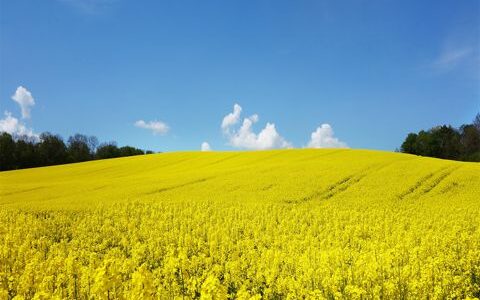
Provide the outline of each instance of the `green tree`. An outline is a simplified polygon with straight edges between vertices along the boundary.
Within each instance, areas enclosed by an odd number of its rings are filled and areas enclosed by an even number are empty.
[[[436,126],[427,131],[421,130],[418,134],[410,133],[402,144],[401,149],[402,152],[420,155],[448,159],[474,161],[480,161],[480,114],[477,114],[472,124],[466,124],[457,129],[449,125]]]
[[[463,152],[462,159],[467,160],[479,161],[480,155],[480,130],[475,125],[471,124],[472,125],[464,125],[460,128],[461,134],[461,143]]]
[[[128,146],[124,146],[124,147],[119,148],[119,155],[123,157],[127,156],[142,155],[146,153],[143,150],[135,148],[135,147]]]
[[[400,150],[405,153],[416,154],[417,154],[416,144],[418,135],[414,133],[409,133],[405,141],[402,143],[401,148]]]
[[[451,126],[444,125],[442,126],[436,127],[430,130],[430,155],[434,157],[442,158],[447,159],[457,159],[460,157],[461,151],[460,135],[458,131]]]
[[[3,131],[0,135],[0,170],[10,170],[14,168],[15,168],[15,142],[10,134]]]
[[[39,160],[39,163],[44,166],[62,164],[67,162],[67,148],[64,143],[62,138],[58,135],[54,135],[48,132],[40,134],[40,143],[37,144],[37,148]]]
[[[39,166],[39,159],[36,150],[35,151],[36,145],[36,139],[31,137],[26,136],[22,136],[17,139],[16,144],[15,152],[17,168],[21,169],[23,168],[27,168]]]
[[[87,136],[80,134],[76,134],[73,136],[69,137],[68,142],[68,151],[69,161],[74,162],[78,162],[87,161],[92,158],[92,152],[89,146],[89,140]]]
[[[433,156],[434,151],[433,150],[433,141],[429,132],[422,130],[418,133],[416,140],[415,147],[417,153],[416,154],[424,156]]]
[[[96,154],[96,158],[99,159],[105,159],[118,157],[120,156],[120,152],[115,142],[111,142],[107,143],[104,143],[100,145],[97,149]]]

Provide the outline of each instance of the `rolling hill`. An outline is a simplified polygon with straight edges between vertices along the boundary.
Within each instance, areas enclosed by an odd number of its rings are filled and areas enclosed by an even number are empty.
[[[166,299],[178,297],[210,299],[238,298],[242,299],[323,298],[455,298],[480,297],[480,164],[450,161],[379,151],[339,149],[323,150],[304,149],[248,152],[184,152],[139,156],[0,173],[0,299],[18,296],[43,298],[153,298]]]

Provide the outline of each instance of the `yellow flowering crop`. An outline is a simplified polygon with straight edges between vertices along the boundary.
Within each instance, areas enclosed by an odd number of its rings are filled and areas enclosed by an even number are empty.
[[[459,299],[480,297],[480,164],[448,161],[395,153],[359,150],[305,150],[248,152],[185,152],[131,157],[0,173],[0,299]]]

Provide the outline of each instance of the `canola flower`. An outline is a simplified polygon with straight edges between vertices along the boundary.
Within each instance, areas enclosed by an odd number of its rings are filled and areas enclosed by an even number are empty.
[[[387,152],[343,150],[292,150],[249,152],[186,152],[125,158],[0,173],[0,299],[426,299],[471,299],[480,297],[480,164],[455,162]]]

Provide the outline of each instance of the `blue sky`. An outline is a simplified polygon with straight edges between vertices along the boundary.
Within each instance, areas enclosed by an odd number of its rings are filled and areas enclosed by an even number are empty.
[[[66,137],[77,132],[98,136],[101,141],[116,140],[120,146],[126,144],[158,151],[197,150],[205,140],[214,150],[243,149],[261,149],[274,147],[337,146],[389,150],[399,147],[407,133],[445,123],[457,126],[471,121],[480,108],[480,1],[455,1],[283,1],[279,0],[235,1],[29,0],[0,0],[0,108],[3,124],[21,126],[35,133],[49,131]],[[29,96],[16,90],[20,85],[30,92],[35,104],[25,104]],[[22,116],[20,103],[29,106],[30,116]],[[228,126],[221,126],[225,116],[232,113]],[[233,114],[235,102],[241,107],[241,114]]]

